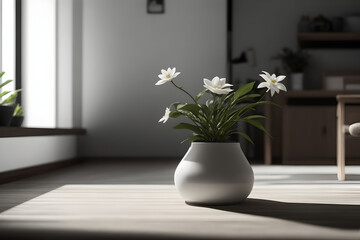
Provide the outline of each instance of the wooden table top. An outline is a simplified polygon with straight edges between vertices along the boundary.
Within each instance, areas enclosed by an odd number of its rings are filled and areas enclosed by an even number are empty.
[[[23,196],[27,199],[8,207],[0,213],[0,239],[160,239],[190,239],[194,240],[203,239],[272,239],[328,239],[360,239],[360,167],[355,167],[348,172],[350,181],[341,183],[336,182],[336,167],[264,166],[255,166],[255,186],[248,199],[236,205],[199,207],[187,205],[179,195],[171,182],[175,164],[163,162],[163,164],[146,162],[143,165],[131,162],[109,164],[103,162],[80,166],[74,169],[70,167],[54,173],[12,183],[0,185],[0,207],[15,201]]]

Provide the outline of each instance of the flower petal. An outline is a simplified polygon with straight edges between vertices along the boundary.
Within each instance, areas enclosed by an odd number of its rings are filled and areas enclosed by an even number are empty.
[[[205,78],[203,80],[205,85],[210,86],[212,86],[212,82],[209,80]]]
[[[269,88],[269,86],[267,82],[261,82],[258,86],[257,88],[266,88],[264,87]]]
[[[212,84],[215,86],[220,86],[220,78],[217,76],[212,79]]]
[[[162,79],[158,81],[155,85],[161,85],[166,83],[172,80],[170,79],[171,80]]]
[[[162,69],[161,72],[163,75],[167,75],[165,74],[167,73],[165,69]]]
[[[234,86],[231,84],[225,84],[221,86],[223,87],[221,88],[226,88]]]
[[[176,71],[176,70],[175,66],[171,71],[171,75],[174,75]]]
[[[283,75],[279,75],[281,76],[278,76],[276,80],[278,81],[276,82],[279,82],[285,79],[287,77]]]
[[[271,96],[273,96],[275,92],[276,91],[272,88],[270,89],[271,91]]]
[[[265,74],[269,79],[271,77],[269,73],[265,71],[261,71],[264,73],[265,73]]]
[[[280,90],[284,91],[288,91],[287,90],[284,84],[280,83],[278,83],[277,86]]]
[[[271,84],[271,80],[270,79],[267,75],[261,74],[258,75],[263,78],[267,83]]]
[[[221,87],[223,87],[226,83],[226,78],[220,78],[219,81]]]

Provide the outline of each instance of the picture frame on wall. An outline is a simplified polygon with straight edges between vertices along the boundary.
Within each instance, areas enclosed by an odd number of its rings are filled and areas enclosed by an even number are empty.
[[[147,13],[152,14],[161,14],[165,13],[165,5],[164,1],[166,0],[147,0]]]

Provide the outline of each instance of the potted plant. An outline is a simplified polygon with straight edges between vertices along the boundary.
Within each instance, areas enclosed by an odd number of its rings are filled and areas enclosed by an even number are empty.
[[[14,104],[17,98],[18,92],[22,90],[20,89],[12,92],[10,91],[2,91],[2,88],[14,80],[8,80],[1,84],[0,85],[0,99],[5,97],[0,103],[0,126],[9,126],[11,121],[15,106]],[[0,75],[0,79],[5,73],[5,72],[1,72]]]
[[[22,123],[24,119],[22,107],[21,108],[20,104],[17,104],[17,105],[14,111],[11,121],[10,126],[17,127],[21,127]]]
[[[176,169],[174,177],[175,185],[181,196],[190,204],[229,204],[239,202],[246,198],[252,190],[254,179],[253,172],[250,165],[242,151],[238,142],[230,142],[230,136],[235,135],[240,135],[252,143],[254,143],[246,133],[238,131],[235,127],[238,121],[250,124],[261,130],[266,131],[259,120],[265,116],[249,114],[259,105],[273,103],[263,100],[266,93],[261,94],[253,92],[255,81],[247,84],[234,91],[231,84],[227,84],[225,78],[214,77],[212,80],[204,79],[204,89],[194,97],[181,86],[177,85],[174,80],[180,73],[176,72],[176,68],[169,68],[165,70],[161,70],[160,79],[155,85],[170,83],[190,97],[192,103],[176,102],[167,107],[164,116],[158,121],[165,123],[170,118],[186,117],[189,121],[177,124],[174,128],[192,131],[192,136],[185,140],[192,141],[190,148]],[[260,76],[266,81],[259,84],[257,88],[267,88],[266,92],[270,92],[272,96],[281,90],[286,91],[286,87],[280,82],[286,78],[263,72]],[[205,94],[209,95],[207,99],[203,99]]]
[[[308,53],[307,53],[302,50],[294,51],[288,48],[283,48],[282,52],[281,52],[273,58],[281,60],[283,66],[285,71],[290,75],[291,86],[292,90],[301,90],[303,89],[303,85],[304,71],[308,64],[308,60],[309,56]]]

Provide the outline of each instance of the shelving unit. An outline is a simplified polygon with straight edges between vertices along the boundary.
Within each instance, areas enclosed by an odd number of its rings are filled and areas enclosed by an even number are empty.
[[[320,33],[316,33],[310,32],[312,33],[298,33],[298,43],[300,48],[360,48],[360,32],[342,32]]]

